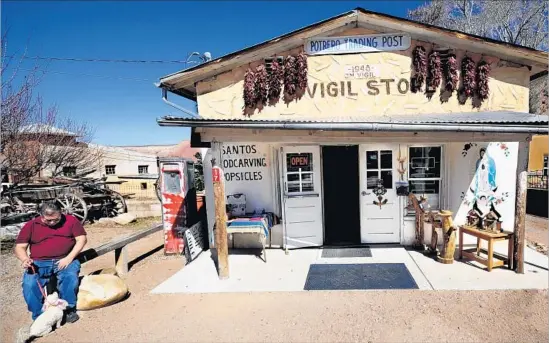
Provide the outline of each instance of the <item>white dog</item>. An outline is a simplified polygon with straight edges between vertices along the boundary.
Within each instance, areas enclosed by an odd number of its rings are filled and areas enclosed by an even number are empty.
[[[30,338],[40,337],[44,336],[48,334],[52,331],[52,327],[55,326],[56,329],[60,327],[63,316],[64,311],[68,305],[67,301],[59,298],[57,292],[55,292],[47,296],[46,300],[43,306],[43,312],[33,323],[30,328]]]

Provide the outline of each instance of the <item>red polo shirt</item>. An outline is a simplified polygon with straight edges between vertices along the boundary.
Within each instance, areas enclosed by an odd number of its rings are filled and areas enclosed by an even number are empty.
[[[35,260],[39,260],[58,259],[66,257],[70,252],[76,243],[75,237],[87,234],[82,225],[77,218],[71,215],[62,215],[61,221],[55,227],[50,227],[42,223],[41,216],[27,222],[20,231],[16,243],[28,243],[30,247],[30,257]]]

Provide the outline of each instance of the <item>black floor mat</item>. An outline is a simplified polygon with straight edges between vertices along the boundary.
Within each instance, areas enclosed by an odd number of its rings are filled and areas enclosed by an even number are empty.
[[[418,289],[418,286],[404,263],[369,263],[367,264],[314,264],[310,266],[305,285],[303,290],[355,290],[378,289]]]
[[[361,257],[372,257],[371,251],[369,247],[362,247],[360,248],[326,248],[322,250],[322,258],[340,258]]]

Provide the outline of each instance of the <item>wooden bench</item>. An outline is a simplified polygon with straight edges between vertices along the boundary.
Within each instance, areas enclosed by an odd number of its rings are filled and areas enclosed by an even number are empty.
[[[480,230],[475,227],[467,226],[460,226],[459,231],[459,257],[461,260],[464,256],[467,258],[478,262],[486,266],[489,272],[495,267],[502,266],[507,264],[509,269],[512,269],[513,265],[514,243],[514,233],[510,232],[502,232],[500,233]],[[494,254],[494,242],[508,240],[508,253],[507,258],[498,254]],[[468,249],[464,250],[463,238],[464,234],[467,234],[477,238],[476,248]],[[488,250],[481,249],[481,240],[486,240],[488,243]],[[480,256],[481,251],[487,254],[486,258]],[[494,261],[495,256],[498,260]]]
[[[79,254],[77,258],[81,263],[84,263],[114,250],[115,254],[115,269],[119,276],[122,276],[128,273],[129,267],[129,261],[127,249],[127,245],[159,231],[163,229],[163,224],[156,224],[149,228],[141,230],[131,234],[117,238],[96,248],[87,249]]]

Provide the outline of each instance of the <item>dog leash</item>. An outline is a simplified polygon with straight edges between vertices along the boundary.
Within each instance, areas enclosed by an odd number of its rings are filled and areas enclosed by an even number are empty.
[[[45,300],[47,297],[47,295],[44,290],[39,281],[39,277],[36,281],[39,288]],[[35,269],[33,265],[31,265],[31,269],[33,270],[33,273],[37,275],[36,269]]]

